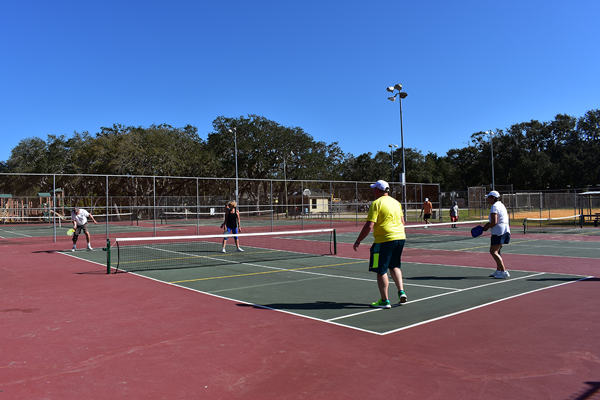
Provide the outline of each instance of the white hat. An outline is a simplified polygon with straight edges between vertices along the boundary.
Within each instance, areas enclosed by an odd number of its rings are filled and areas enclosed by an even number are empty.
[[[376,188],[383,191],[389,190],[389,185],[386,181],[382,180],[378,180],[375,184],[370,185],[371,188]]]
[[[428,198],[425,198],[425,201],[429,201]]]
[[[486,197],[491,197],[500,198],[500,195],[498,191],[492,190],[494,191],[491,191],[488,195],[487,193]]]

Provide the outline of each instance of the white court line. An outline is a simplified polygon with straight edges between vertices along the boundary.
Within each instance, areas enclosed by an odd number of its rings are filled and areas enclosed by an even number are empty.
[[[31,237],[33,236],[22,234],[17,232],[9,231],[4,229],[0,229],[0,231],[2,231],[10,234],[19,235],[26,237]]]
[[[518,247],[520,245],[525,247],[546,248],[554,248],[565,249],[586,250],[600,250],[600,246],[590,248],[588,247],[574,247],[562,245],[531,245],[521,245],[520,243],[516,243],[514,244]],[[509,243],[510,246],[513,243]],[[502,249],[506,251],[508,249]]]
[[[213,297],[247,305],[259,308],[266,309],[302,318],[326,323],[367,333],[378,334],[377,332],[373,332],[368,330],[356,327],[349,327],[349,326],[332,322],[302,314],[279,309],[272,308],[267,306],[255,304],[241,300],[223,296],[172,283],[131,272],[126,272],[142,278],[151,280],[162,284],[166,284],[177,288],[192,291]],[[106,265],[104,264],[76,257],[72,254],[56,251],[56,253],[72,257],[77,259],[106,267]],[[114,269],[116,268],[112,267],[110,268]]]
[[[393,333],[428,323],[447,318],[490,305],[522,296],[540,291],[557,287],[581,281],[587,279],[594,277],[592,276],[588,276],[577,280],[569,282],[566,282],[530,291],[507,297],[487,303],[477,306],[462,310],[439,317],[424,321],[401,328],[386,332],[378,334],[382,336]],[[510,280],[505,281],[510,283]]]
[[[127,272],[131,274],[160,283],[222,299],[283,313],[298,317],[326,323],[349,329],[382,336],[446,318],[493,304],[532,293],[580,281],[593,277],[589,276],[569,282],[562,283],[503,298],[487,303],[417,323],[390,331],[384,332],[379,332],[339,323],[334,320],[336,320],[371,312],[387,311],[382,309],[370,309],[366,311],[332,319],[326,320],[294,312],[274,308],[241,300],[223,296],[208,292],[157,279],[132,272]],[[454,291],[404,303],[403,307],[419,301],[451,294],[463,291],[495,284],[504,284],[516,280],[538,275],[553,274],[545,272],[518,278],[513,278],[465,289],[450,289]],[[256,264],[244,263],[238,263],[254,266],[284,271],[297,272],[336,278],[351,279],[373,282],[372,279],[357,278],[317,273],[308,271],[288,270],[282,268],[265,266]],[[442,264],[430,264],[414,262],[410,262],[411,264],[434,265],[439,265],[452,267],[482,269],[486,268],[463,266],[454,266]],[[64,252],[58,251],[58,253],[103,266],[104,264],[75,257],[75,255]],[[361,261],[367,261],[365,260],[346,257],[324,256],[335,259],[345,259]],[[560,274],[561,275],[581,276],[582,275]],[[444,288],[439,287],[439,289],[448,289]]]
[[[454,289],[452,292],[439,294],[411,301],[402,305],[407,306],[418,302],[435,298],[443,296],[450,295],[470,290],[482,288],[488,286],[510,282],[517,280],[545,274],[547,273],[536,273],[538,274],[529,275],[517,278],[512,278],[509,280],[497,280],[494,282],[482,285],[461,289]],[[375,309],[371,310],[365,311],[359,313],[338,317],[329,320],[337,320],[352,317],[358,315],[377,311],[381,311],[383,309]]]

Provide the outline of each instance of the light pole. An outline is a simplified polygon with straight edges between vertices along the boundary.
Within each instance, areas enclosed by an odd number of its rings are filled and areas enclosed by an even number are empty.
[[[235,164],[236,182],[236,186],[235,195],[236,199],[237,207],[239,207],[239,192],[238,177],[238,173],[237,152],[237,130],[235,127],[227,130],[231,133],[234,133],[234,144],[235,148],[234,152],[235,158]]]
[[[494,133],[491,129],[490,131],[486,131],[485,134],[489,134],[490,136],[491,153],[492,173],[492,190],[495,190],[495,186],[494,169],[494,162],[493,143],[493,137]]]
[[[283,153],[283,155],[280,155],[283,160],[284,172],[284,176],[285,196],[285,209],[287,209],[288,205],[287,183],[286,168],[286,154],[288,153]],[[294,154],[291,150],[289,155],[294,156]]]
[[[393,183],[394,181],[394,168],[393,153],[393,149],[398,147],[398,145],[392,143],[387,146],[390,147],[391,159],[391,163],[392,175],[391,173],[392,178],[391,182]]]
[[[283,160],[284,168],[284,181],[285,199],[285,206],[284,210],[286,210],[288,206],[287,190],[287,186],[286,167],[286,160],[285,156],[282,156]]]
[[[402,161],[402,174],[401,178],[402,190],[402,198],[404,206],[405,219],[408,211],[407,209],[406,198],[406,181],[405,158],[404,142],[403,133],[402,104],[402,99],[407,98],[407,93],[402,91],[402,84],[398,84],[388,87],[386,90],[394,95],[387,98],[394,103],[396,97],[399,97],[400,111],[400,117],[401,139]],[[393,94],[396,89],[397,93]]]

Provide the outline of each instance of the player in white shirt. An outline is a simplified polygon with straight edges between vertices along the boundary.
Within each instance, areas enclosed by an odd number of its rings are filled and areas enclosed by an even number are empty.
[[[73,228],[75,231],[72,237],[73,243],[73,247],[71,251],[76,251],[76,244],[79,234],[83,231],[86,237],[87,245],[87,250],[93,250],[90,243],[90,234],[87,225],[88,217],[96,224],[98,224],[91,214],[85,210],[75,206],[73,212],[72,210],[71,216],[73,223]]]
[[[506,269],[500,254],[501,249],[504,244],[509,244],[510,240],[510,235],[509,216],[506,208],[499,199],[501,195],[495,190],[486,195],[487,203],[491,205],[489,221],[484,227],[484,231],[491,229],[491,239],[490,252],[496,263],[496,270],[489,276],[498,279],[503,279],[511,276]]]

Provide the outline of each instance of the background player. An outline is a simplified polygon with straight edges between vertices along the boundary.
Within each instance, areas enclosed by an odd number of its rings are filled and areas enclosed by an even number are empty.
[[[239,230],[241,233],[241,228],[239,212],[236,207],[237,207],[236,201],[229,201],[226,206],[225,218],[221,228],[226,230],[228,234],[229,233],[237,234]],[[240,247],[238,238],[236,235],[234,238],[238,253],[244,250]],[[223,243],[222,252],[226,254],[226,244],[227,238],[223,238]]]
[[[76,244],[78,239],[78,235],[83,231],[85,235],[87,243],[87,250],[94,250],[91,246],[90,239],[90,234],[88,228],[87,222],[89,217],[96,225],[97,223],[93,216],[88,212],[84,209],[75,206],[71,214],[71,216],[73,223],[74,234],[72,235],[73,246],[71,251],[76,251]]]

